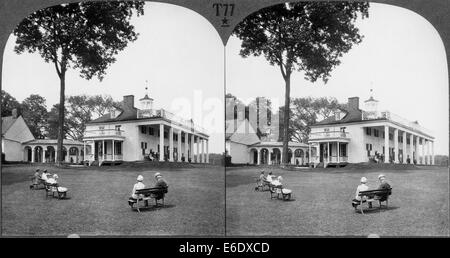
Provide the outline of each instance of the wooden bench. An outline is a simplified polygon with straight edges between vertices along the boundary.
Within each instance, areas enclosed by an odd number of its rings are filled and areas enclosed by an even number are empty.
[[[166,193],[168,193],[168,187],[156,187],[154,188],[146,188],[138,190],[136,190],[136,195],[140,197],[135,200],[135,201],[131,199],[130,198],[128,202],[132,209],[134,208],[134,204],[136,204],[136,208],[139,213],[140,211],[139,206],[139,202],[144,201],[146,207],[147,205],[148,207],[148,200],[152,199],[152,197],[155,201],[155,206],[158,206],[158,200],[162,200],[162,206],[164,206],[164,198]]]
[[[62,191],[64,192],[59,191],[59,185],[58,183],[52,184],[45,182],[44,181],[44,185],[46,193],[46,198],[51,195],[53,197],[58,197],[58,199],[63,199],[67,197],[67,191]],[[57,193],[57,196],[55,196],[55,193]]]
[[[41,185],[45,188],[45,180],[44,180],[39,177],[37,180],[37,182],[35,181],[35,177],[33,176],[30,177],[31,182],[30,186],[30,190],[32,190],[43,189],[38,186]]]
[[[380,189],[364,191],[359,192],[358,196],[362,197],[361,198],[361,202],[360,200],[359,203],[355,203],[355,209],[356,211],[358,205],[360,205],[360,210],[362,214],[364,214],[362,204],[366,202],[367,203],[372,203],[378,200],[380,209],[382,205],[382,202],[386,202],[386,209],[388,206],[388,201],[389,197],[392,193],[392,188],[388,188],[390,189]]]
[[[280,199],[280,195],[282,200],[290,200],[292,196],[292,193],[283,193],[283,185],[275,185],[271,184],[270,192],[271,198],[272,200],[274,197],[274,196],[278,199]]]

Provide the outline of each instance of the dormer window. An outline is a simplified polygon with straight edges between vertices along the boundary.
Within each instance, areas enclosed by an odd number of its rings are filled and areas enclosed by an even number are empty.
[[[115,108],[111,108],[110,111],[110,118],[113,119],[117,118],[119,116],[120,112],[120,111]]]

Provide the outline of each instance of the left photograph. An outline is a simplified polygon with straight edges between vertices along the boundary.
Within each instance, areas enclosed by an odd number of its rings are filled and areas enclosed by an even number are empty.
[[[162,3],[113,1],[115,2],[84,2],[57,5],[38,10],[22,20],[12,32],[4,49],[1,87],[2,145],[1,169],[2,221],[2,236],[48,236],[71,237],[96,236],[219,236],[225,235],[224,98],[223,74],[224,70],[223,45],[216,30],[204,17],[184,7]]]

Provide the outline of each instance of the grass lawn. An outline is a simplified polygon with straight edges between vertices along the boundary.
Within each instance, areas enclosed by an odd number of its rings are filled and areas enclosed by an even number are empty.
[[[153,168],[145,164],[125,164],[109,167],[69,168],[59,168],[48,165],[7,165],[2,167],[2,235],[7,236],[66,236],[74,233],[81,236],[104,235],[180,235],[184,236],[193,235],[224,235],[224,168],[216,166],[202,166],[191,165],[190,167],[172,168],[163,167]],[[144,178],[144,184],[150,187],[154,184],[154,172],[161,172],[169,185],[169,191],[165,199],[166,206],[162,208],[141,209],[141,213],[131,210],[127,202],[137,175],[142,174]],[[69,189],[67,200],[59,200],[51,197],[45,198],[45,190],[29,190],[29,177],[37,167],[42,168],[47,168],[49,172],[59,174],[59,183]]]
[[[270,169],[274,175],[282,175],[285,187],[292,190],[294,195],[294,201],[271,200],[269,191],[263,192],[254,191],[255,181],[259,174],[261,168],[249,167],[227,168],[226,187],[226,213],[227,227],[226,232],[228,236],[241,235],[308,236],[330,236],[334,235],[347,236],[366,236],[370,234],[377,234],[381,236],[449,236],[449,176],[447,168],[427,167],[406,170],[376,169],[304,169],[297,171],[289,171],[276,168]],[[361,176],[367,177],[369,187],[373,188],[377,186],[377,176],[381,173],[385,174],[389,182],[393,188],[393,192],[389,200],[389,208],[378,209],[378,203],[374,203],[375,208],[362,214],[355,212],[351,203]],[[366,209],[368,204],[363,204]]]

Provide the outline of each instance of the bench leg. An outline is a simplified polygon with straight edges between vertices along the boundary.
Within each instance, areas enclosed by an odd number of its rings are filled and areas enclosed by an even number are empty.
[[[136,204],[137,210],[140,214],[139,203],[139,198],[138,198]]]

